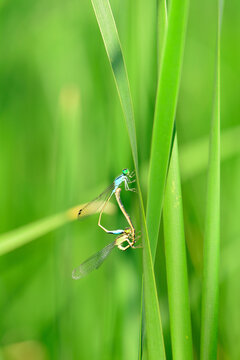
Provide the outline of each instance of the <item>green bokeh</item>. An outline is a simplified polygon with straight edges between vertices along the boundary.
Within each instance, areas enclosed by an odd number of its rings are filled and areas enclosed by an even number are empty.
[[[103,190],[125,166],[132,169],[133,165],[126,127],[108,60],[90,1],[48,1],[34,2],[25,0],[13,2],[5,0],[0,5],[0,173],[0,229],[2,233],[90,200]],[[104,234],[96,225],[97,215],[80,222],[73,223],[0,258],[0,341],[4,359],[24,359],[12,355],[17,343],[23,342],[21,346],[30,348],[34,359],[86,359],[136,359],[138,354],[141,289],[141,250],[123,253],[117,252],[96,272],[76,283],[71,278],[71,269],[114,238]],[[116,21],[128,70],[136,120],[141,181],[145,199],[157,76],[156,15],[155,2],[115,0],[111,2]],[[181,153],[184,146],[209,136],[214,86],[215,49],[216,41],[212,20],[214,16],[212,2],[191,1],[182,76],[177,113],[177,127]],[[221,163],[221,251],[220,274],[219,351],[219,359],[240,359],[240,309],[239,255],[240,249],[240,168],[239,147]],[[193,328],[194,353],[199,354],[200,305],[201,301],[202,248],[204,230],[206,189],[206,168],[197,174],[193,172],[182,185],[189,267],[189,279]],[[222,26],[221,59],[221,133],[239,126],[240,58],[239,1],[225,3]],[[169,326],[164,268],[162,264],[157,275],[164,332],[168,357],[170,359]],[[124,203],[139,231],[137,197],[133,194],[123,194]],[[111,227],[126,226],[122,217],[119,211],[113,216],[104,216],[104,222]],[[158,250],[158,259],[163,261],[162,244]],[[201,151],[191,162],[201,162]],[[235,146],[230,142],[226,146]]]

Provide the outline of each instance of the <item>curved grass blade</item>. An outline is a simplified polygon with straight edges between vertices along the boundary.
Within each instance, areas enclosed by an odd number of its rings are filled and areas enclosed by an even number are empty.
[[[200,358],[204,360],[217,358],[218,319],[219,265],[220,241],[220,32],[221,14],[222,10],[219,0],[217,3],[217,35],[216,68],[216,77],[215,96],[213,108],[213,114],[211,127],[209,153],[208,179],[207,190],[206,219],[205,227],[203,273],[202,298],[201,335]]]
[[[170,5],[168,27],[165,38],[161,60],[161,67],[159,72],[159,76],[155,109],[153,134],[152,135],[152,144],[150,161],[148,194],[147,207],[147,224],[149,231],[149,237],[151,241],[151,250],[153,258],[155,257],[163,200],[164,191],[172,141],[172,137],[178,94],[185,38],[188,10],[188,0],[172,0]]]
[[[111,65],[119,96],[126,122],[131,145],[134,163],[136,171],[136,179],[138,190],[143,230],[142,229],[144,247],[143,250],[144,288],[146,323],[148,346],[148,355],[149,359],[154,359],[158,358],[165,359],[165,353],[160,314],[154,273],[146,222],[143,201],[139,182],[138,171],[137,144],[133,109],[128,79],[116,25],[114,20],[110,5],[108,0],[91,0],[103,39],[107,54]]]
[[[177,135],[175,137],[169,169],[168,173],[164,203],[163,212],[164,234],[168,292],[169,310],[171,330],[172,348],[173,359],[184,359],[189,360],[193,359],[191,326],[188,284],[187,267],[183,215],[182,207],[181,184],[179,169]]]
[[[119,38],[116,26],[110,5],[108,0],[91,0],[95,14],[102,36],[108,57],[110,62],[119,96],[125,118],[129,136],[133,157],[134,162],[136,170],[138,170],[137,145],[135,123],[132,103],[129,84],[126,69]]]

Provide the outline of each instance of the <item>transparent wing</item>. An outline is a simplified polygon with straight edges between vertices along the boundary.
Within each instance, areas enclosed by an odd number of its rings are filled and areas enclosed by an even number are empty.
[[[94,270],[98,269],[102,264],[104,261],[110,254],[114,248],[116,244],[115,240],[113,242],[109,244],[105,247],[93,255],[85,261],[78,267],[73,270],[72,274],[72,278],[76,280],[81,278],[87,275]]]
[[[105,189],[100,195],[90,202],[86,204],[80,209],[78,213],[78,217],[81,218],[93,214],[102,209],[106,201],[110,199],[112,191],[113,191],[114,187],[114,183],[113,183]]]

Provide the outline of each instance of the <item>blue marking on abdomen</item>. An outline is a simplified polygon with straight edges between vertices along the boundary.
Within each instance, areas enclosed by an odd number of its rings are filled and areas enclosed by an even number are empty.
[[[117,235],[123,234],[124,232],[125,231],[120,229],[118,230],[109,231],[109,233]]]

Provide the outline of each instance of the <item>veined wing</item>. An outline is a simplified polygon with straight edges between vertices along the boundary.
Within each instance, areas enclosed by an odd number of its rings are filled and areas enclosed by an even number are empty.
[[[81,278],[87,275],[94,270],[98,269],[102,264],[104,261],[110,254],[116,245],[116,241],[113,241],[113,242],[109,244],[99,251],[90,257],[85,261],[78,267],[73,270],[72,274],[72,278],[76,280]]]
[[[91,215],[102,209],[106,201],[109,199],[114,188],[114,183],[113,183],[107,187],[100,195],[93,200],[86,204],[80,209],[78,213],[78,217],[80,218]]]

